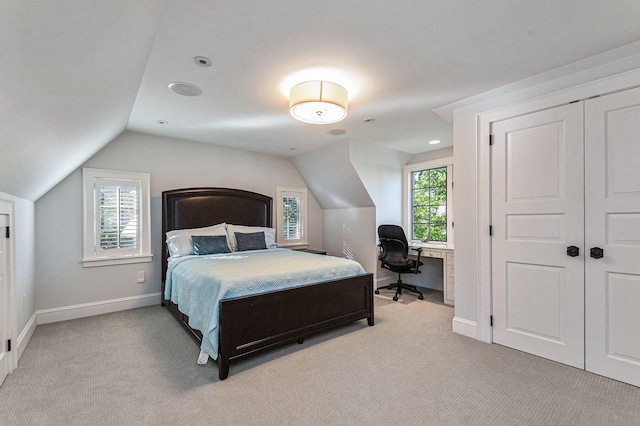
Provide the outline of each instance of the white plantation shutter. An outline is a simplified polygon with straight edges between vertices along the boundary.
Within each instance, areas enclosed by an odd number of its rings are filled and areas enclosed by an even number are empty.
[[[277,213],[278,219],[277,228],[278,242],[280,246],[307,245],[306,228],[306,203],[307,189],[304,187],[295,187],[277,186],[278,203],[277,208]]]
[[[117,249],[137,252],[140,238],[139,215],[140,205],[139,201],[141,189],[141,181],[123,181],[104,179],[99,179],[96,183],[99,207],[99,219],[100,227],[96,236],[96,249],[100,254],[104,251]]]
[[[300,240],[302,232],[301,225],[302,227],[301,218],[301,200],[299,197],[285,196],[284,195],[283,200],[284,215],[283,220],[283,233],[284,240]]]
[[[151,261],[152,255],[150,251],[149,174],[126,172],[121,172],[93,169],[83,169],[84,196],[85,212],[83,263],[84,267],[127,263],[146,262]]]

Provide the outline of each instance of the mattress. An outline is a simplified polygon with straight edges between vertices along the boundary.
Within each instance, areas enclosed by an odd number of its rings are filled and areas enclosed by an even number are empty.
[[[201,348],[209,354],[213,359],[217,359],[218,349],[218,335],[220,300],[239,297],[364,274],[364,269],[355,261],[341,258],[307,253],[286,249],[269,249],[200,256],[186,256],[172,259],[168,267],[164,298],[177,304],[181,312],[189,316],[189,325],[203,333]]]

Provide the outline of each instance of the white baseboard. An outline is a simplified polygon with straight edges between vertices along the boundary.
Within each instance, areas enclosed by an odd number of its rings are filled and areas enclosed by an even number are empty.
[[[29,320],[17,339],[17,360],[18,362],[36,329],[37,325],[37,312],[35,312]]]
[[[452,322],[452,326],[453,332],[475,339],[477,339],[477,322],[468,320],[462,318],[454,317]]]
[[[81,318],[108,313],[160,304],[161,300],[161,292],[149,294],[102,301],[55,308],[40,310],[36,312],[38,325],[68,320]]]

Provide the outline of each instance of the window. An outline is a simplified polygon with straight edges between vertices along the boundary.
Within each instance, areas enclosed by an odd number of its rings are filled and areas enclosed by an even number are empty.
[[[449,242],[453,241],[452,231],[453,221],[452,190],[453,186],[452,177],[452,158],[448,158],[439,160],[405,166],[405,217],[410,241]]]
[[[149,174],[113,171],[84,168],[83,173],[84,199],[84,237],[83,266],[87,267],[151,261],[152,255],[150,249]]]
[[[306,214],[306,205],[307,189],[303,187],[297,187],[277,186],[277,197],[278,201],[277,210],[277,224],[278,246],[307,245]]]

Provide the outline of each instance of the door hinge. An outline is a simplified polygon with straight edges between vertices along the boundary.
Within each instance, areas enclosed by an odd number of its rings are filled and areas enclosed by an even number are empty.
[[[7,226],[5,232],[5,238],[10,238],[10,228],[11,227]]]
[[[493,230],[491,224],[489,227],[489,235],[492,236],[493,234]]]
[[[493,134],[490,134],[489,137],[489,145],[492,146],[494,141]]]
[[[493,315],[491,315],[490,318],[490,326],[492,327],[494,326],[494,322]]]
[[[8,342],[7,347],[7,351],[10,352],[11,352],[12,348],[11,343],[11,339],[9,339]]]

